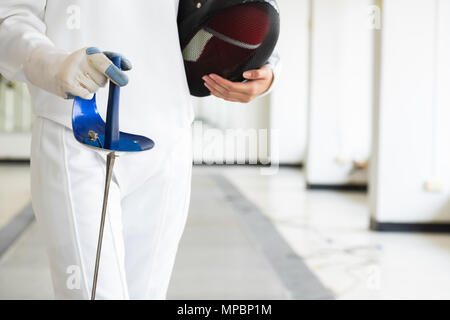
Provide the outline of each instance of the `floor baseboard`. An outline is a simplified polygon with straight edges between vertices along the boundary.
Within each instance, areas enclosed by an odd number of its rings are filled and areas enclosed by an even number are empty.
[[[374,219],[371,219],[370,226],[371,231],[390,232],[415,232],[438,233],[450,233],[450,223],[397,223],[379,222]]]

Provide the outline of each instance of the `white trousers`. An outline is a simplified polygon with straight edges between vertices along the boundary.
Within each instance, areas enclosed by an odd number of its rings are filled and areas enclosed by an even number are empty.
[[[110,191],[97,290],[97,299],[165,299],[179,241],[185,225],[189,205],[192,163],[191,134],[187,129],[185,134],[173,149],[164,153],[157,148],[145,152],[117,157]],[[105,180],[105,155],[77,143],[70,129],[43,118],[38,118],[34,124],[31,163],[33,208],[48,249],[55,295],[57,299],[89,299],[91,292]]]

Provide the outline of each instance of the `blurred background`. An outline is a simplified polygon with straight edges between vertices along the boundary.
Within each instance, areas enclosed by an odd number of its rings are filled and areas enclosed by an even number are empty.
[[[193,125],[194,155],[193,186],[190,215],[177,258],[168,298],[175,299],[450,299],[450,89],[450,0],[277,0],[281,10],[282,32],[278,47],[283,63],[282,73],[276,75],[276,87],[272,93],[249,104],[233,104],[211,97],[193,100],[197,119]],[[52,290],[46,254],[30,205],[29,178],[29,152],[32,112],[26,86],[0,78],[0,299],[52,299]]]

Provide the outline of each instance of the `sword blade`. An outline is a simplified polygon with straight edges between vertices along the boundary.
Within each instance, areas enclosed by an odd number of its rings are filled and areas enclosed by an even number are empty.
[[[91,296],[91,300],[95,300],[97,284],[99,267],[100,262],[102,245],[104,229],[108,200],[110,185],[111,180],[116,156],[114,152],[112,152],[107,155],[106,172],[106,176],[104,194],[102,211],[100,227],[97,248],[95,268],[92,289]]]

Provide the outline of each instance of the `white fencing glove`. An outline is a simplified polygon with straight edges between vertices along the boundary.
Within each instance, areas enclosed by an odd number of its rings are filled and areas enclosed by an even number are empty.
[[[111,52],[103,52],[94,47],[84,48],[76,51],[70,54],[62,50],[49,46],[39,47],[33,51],[24,66],[24,71],[27,78],[32,84],[51,93],[66,99],[70,99],[76,96],[86,99],[92,99],[95,92],[101,87],[105,86],[109,79],[119,86],[124,86],[128,84],[128,79],[127,75],[121,70],[127,71],[132,68],[130,61],[119,54]],[[114,56],[121,56],[122,60],[122,70],[118,68],[114,65],[108,57]]]

